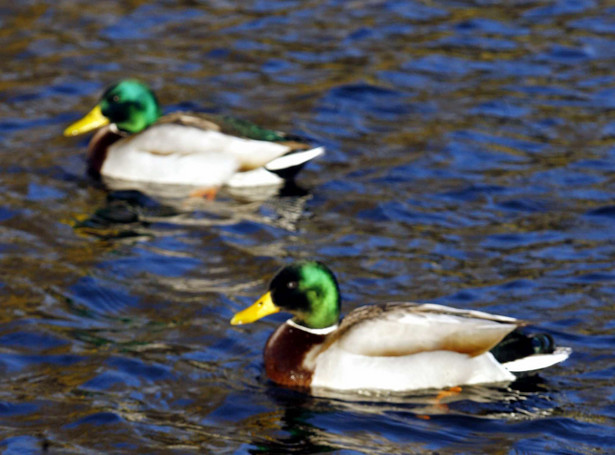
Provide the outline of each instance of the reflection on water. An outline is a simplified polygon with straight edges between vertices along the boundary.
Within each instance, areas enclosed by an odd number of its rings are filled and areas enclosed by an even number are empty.
[[[154,235],[146,230],[154,222],[165,222],[170,224],[208,227],[215,226],[231,226],[245,220],[272,225],[290,231],[297,231],[299,222],[306,214],[305,206],[311,197],[310,193],[292,181],[282,187],[226,190],[214,201],[196,197],[172,196],[134,190],[108,192],[105,203],[91,214],[77,215],[74,225],[78,231],[109,240]]]
[[[613,303],[615,118],[613,9],[608,3],[570,0],[513,2],[439,1],[178,2],[47,2],[35,0],[0,7],[0,100],[0,372],[0,446],[3,453],[186,453],[502,453],[584,453],[613,451]],[[231,315],[257,297],[280,264],[308,257],[327,262],[339,275],[346,312],[365,303],[413,299],[483,310],[529,320],[575,352],[566,363],[505,387],[464,388],[461,393],[435,403],[433,393],[391,397],[310,397],[273,386],[262,377],[262,346],[282,317],[239,329],[228,325]],[[92,104],[105,86],[126,76],[145,79],[168,110],[196,110],[235,115],[283,131],[302,134],[328,151],[298,176],[298,188],[259,193],[222,191],[214,201],[170,197],[155,191],[107,191],[85,177],[86,137],[77,142],[60,137],[63,128]]]
[[[391,453],[400,448],[379,438],[378,423],[375,428],[354,424],[359,421],[384,419],[408,433],[420,434],[428,430],[430,424],[445,432],[447,423],[461,416],[475,421],[474,425],[479,425],[474,419],[491,419],[495,422],[528,421],[553,415],[556,411],[549,396],[552,392],[536,375],[518,380],[509,387],[481,386],[466,387],[459,393],[449,395],[445,398],[439,398],[437,390],[406,394],[361,396],[331,392],[327,399],[310,397],[304,394],[272,387],[268,389],[268,395],[276,404],[279,409],[274,412],[269,411],[253,415],[240,422],[241,427],[249,428],[254,436],[247,453],[323,453],[340,450],[352,450],[371,453]],[[330,433],[331,426],[319,427],[319,422],[336,421],[338,430],[342,428],[351,433],[353,437]],[[426,450],[427,446],[424,442],[411,443],[412,437],[402,443],[406,452]],[[349,422],[340,422],[340,418],[349,419]]]

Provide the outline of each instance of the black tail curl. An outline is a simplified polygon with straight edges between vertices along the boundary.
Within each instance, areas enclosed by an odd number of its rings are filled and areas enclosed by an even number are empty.
[[[544,333],[526,335],[519,330],[515,330],[509,334],[497,345],[490,351],[499,363],[504,363],[527,357],[534,354],[546,354],[553,353],[555,349],[555,343],[551,335]]]

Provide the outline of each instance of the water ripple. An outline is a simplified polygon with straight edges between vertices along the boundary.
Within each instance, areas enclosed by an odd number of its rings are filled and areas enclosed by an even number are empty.
[[[0,371],[0,416],[2,453],[323,453],[459,453],[488,452],[569,453],[612,452],[614,311],[613,182],[615,119],[613,6],[592,0],[538,2],[385,0],[248,2],[47,2],[34,0],[1,6],[0,140],[5,153],[0,154]],[[253,326],[229,327],[228,319],[264,291],[268,280],[280,265],[299,258],[316,258],[329,263],[339,276],[346,311],[363,304],[394,300],[430,301],[518,316],[575,350],[563,365],[503,387],[470,387],[445,404],[435,402],[433,392],[387,396],[311,396],[273,386],[263,374],[261,351],[272,329],[286,317],[280,314]],[[166,111],[187,110],[234,114],[273,128],[300,134],[327,147],[327,154],[300,173],[299,186],[281,193],[222,191],[214,203],[129,192],[110,192],[84,177],[86,139],[72,141],[61,137],[62,128],[90,109],[106,84],[125,77],[144,78],[156,91]]]

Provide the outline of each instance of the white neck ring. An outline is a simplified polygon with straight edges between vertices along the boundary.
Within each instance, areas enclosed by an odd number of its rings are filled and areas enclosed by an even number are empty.
[[[306,332],[317,335],[327,335],[333,332],[338,329],[338,324],[324,328],[316,329],[306,327],[296,323],[291,319],[287,319],[286,323],[293,327]]]

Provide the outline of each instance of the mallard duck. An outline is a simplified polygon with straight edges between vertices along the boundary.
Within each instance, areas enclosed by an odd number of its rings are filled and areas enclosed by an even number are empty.
[[[321,262],[305,261],[282,268],[271,281],[268,291],[253,305],[235,315],[230,322],[234,325],[249,323],[281,310],[293,315],[269,337],[264,350],[264,362],[267,375],[274,382],[285,386],[316,389],[402,391],[432,388],[442,388],[473,384],[507,382],[515,379],[514,373],[541,369],[565,360],[572,350],[566,348],[555,348],[551,336],[544,334],[530,336],[522,334],[518,329],[524,323],[513,318],[476,311],[462,310],[436,304],[392,303],[359,307],[339,322],[341,298],[338,283],[333,273]]]
[[[113,180],[135,182],[150,182],[154,184],[189,185],[205,190],[218,188],[222,185],[240,187],[279,184],[295,175],[305,163],[324,152],[322,147],[313,148],[300,140],[287,134],[258,127],[250,122],[229,117],[182,112],[162,116],[157,98],[146,85],[136,80],[124,80],[106,89],[96,106],[85,117],[66,128],[64,136],[74,136],[100,128],[91,140],[88,150],[88,165],[90,174]]]

